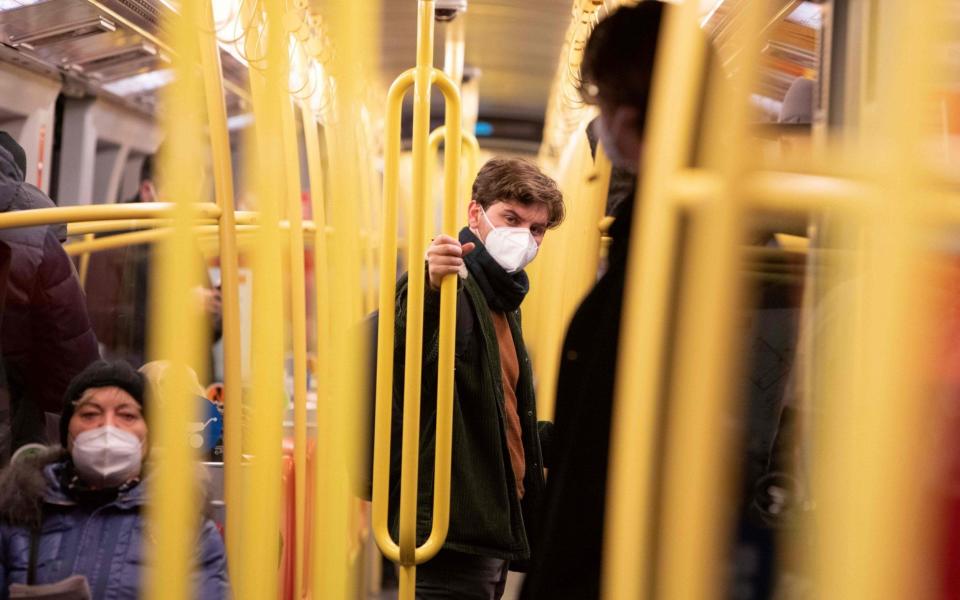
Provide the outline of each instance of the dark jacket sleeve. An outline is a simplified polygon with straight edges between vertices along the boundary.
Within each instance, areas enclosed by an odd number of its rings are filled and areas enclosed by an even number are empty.
[[[207,519],[201,527],[198,543],[199,552],[197,568],[195,575],[195,597],[207,600],[225,600],[231,597],[227,573],[227,566],[223,539],[213,522]]]
[[[554,458],[554,446],[553,441],[554,423],[549,421],[538,421],[537,426],[540,443],[543,462],[543,466],[548,469],[553,466]]]
[[[32,323],[37,342],[33,353],[34,364],[43,365],[43,376],[34,379],[34,385],[38,386],[35,397],[44,410],[59,413],[62,403],[62,396],[70,380],[89,364],[99,358],[97,342],[87,314],[84,294],[70,259],[51,230],[46,234],[42,261],[38,270],[38,277],[32,297]]]

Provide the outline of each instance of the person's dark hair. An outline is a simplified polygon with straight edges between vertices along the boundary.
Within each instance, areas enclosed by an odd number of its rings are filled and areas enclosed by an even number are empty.
[[[73,415],[76,407],[76,403],[88,389],[103,387],[117,387],[128,393],[141,406],[141,410],[145,413],[145,391],[146,381],[144,376],[125,361],[105,361],[101,360],[91,364],[82,371],[70,382],[65,393],[60,422],[60,430],[61,446],[66,447],[69,422]]]
[[[548,209],[548,228],[554,228],[564,220],[565,212],[562,194],[554,180],[545,174],[532,162],[517,158],[495,158],[490,160],[479,170],[472,189],[472,199],[486,210],[497,201],[513,202],[526,206],[541,204]]]
[[[140,171],[140,182],[149,181],[154,181],[154,165],[155,155],[149,155],[144,158]]]
[[[600,102],[614,106],[631,106],[637,109],[642,116],[638,123],[642,134],[649,99],[664,3],[657,0],[645,0],[634,6],[623,6],[611,13],[596,26],[586,43],[580,68],[580,93],[585,102],[592,103]]]

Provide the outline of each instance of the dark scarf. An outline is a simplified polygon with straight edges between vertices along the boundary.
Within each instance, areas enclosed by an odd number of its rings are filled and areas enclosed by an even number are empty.
[[[487,302],[491,309],[502,312],[509,312],[518,309],[529,289],[529,279],[523,270],[510,274],[505,271],[486,250],[481,240],[471,232],[467,226],[459,233],[459,239],[462,244],[471,242],[477,247],[463,259],[469,272],[482,291]]]
[[[117,487],[97,489],[90,486],[82,480],[75,470],[72,460],[67,460],[59,475],[59,480],[62,488],[72,499],[85,506],[101,506],[113,501],[121,494],[137,486],[140,482],[139,476]]]

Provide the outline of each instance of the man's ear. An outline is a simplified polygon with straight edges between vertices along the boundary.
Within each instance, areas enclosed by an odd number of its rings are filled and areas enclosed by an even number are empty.
[[[140,183],[139,192],[140,200],[143,202],[152,202],[157,200],[156,195],[156,189],[152,180],[145,180]]]
[[[468,209],[467,217],[468,219],[468,228],[475,230],[479,230],[481,215],[480,216],[481,206],[475,201],[471,200]]]

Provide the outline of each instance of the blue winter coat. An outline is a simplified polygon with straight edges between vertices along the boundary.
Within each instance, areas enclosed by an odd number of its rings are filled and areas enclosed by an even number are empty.
[[[66,463],[62,458],[53,462],[32,461],[27,468],[21,465],[13,467],[27,472],[7,474],[0,481],[7,489],[0,493],[0,581],[0,600],[7,600],[11,583],[26,583],[30,555],[31,527],[15,523],[30,514],[30,501],[43,502],[35,584],[55,582],[78,573],[87,578],[93,597],[98,600],[132,600],[140,597],[145,565],[144,529],[146,524],[142,511],[146,503],[146,482],[120,494],[115,500],[97,508],[79,506],[62,490],[58,475]],[[229,599],[225,552],[222,539],[212,520],[204,518],[196,545],[198,552],[194,581],[195,597],[204,600]],[[35,474],[39,469],[46,487],[42,494],[30,499],[32,488],[36,488]],[[19,485],[20,492],[14,491],[11,485]]]

